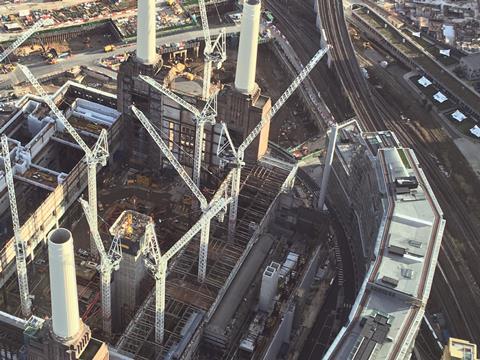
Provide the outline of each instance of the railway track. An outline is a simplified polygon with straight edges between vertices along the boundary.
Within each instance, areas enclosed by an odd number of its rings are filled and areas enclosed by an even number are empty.
[[[305,21],[300,21],[293,24],[290,19],[285,13],[284,5],[280,4],[277,0],[266,0],[266,6],[273,14],[278,21],[276,25],[287,38],[290,43],[294,48],[299,59],[305,65],[320,47],[320,33],[316,30],[315,23],[315,17],[312,13],[312,18]],[[346,102],[341,87],[328,85],[339,82],[335,74],[329,70],[322,60],[311,72],[309,76],[312,80],[321,94],[323,99],[331,111],[335,119],[346,119],[352,116],[352,110],[348,100]],[[286,10],[294,12],[295,8]]]
[[[342,3],[334,0],[319,0],[320,13],[329,41],[333,46],[337,73],[342,80],[342,85],[348,89],[347,93],[360,121],[369,130],[380,130],[389,129],[395,132],[403,145],[415,149],[417,157],[428,177],[431,186],[441,206],[447,220],[447,230],[469,247],[470,256],[467,260],[471,265],[467,268],[473,276],[473,284],[471,278],[451,279],[453,274],[459,275],[451,261],[458,255],[450,241],[445,241],[441,249],[439,259],[441,267],[449,270],[437,274],[434,285],[441,295],[440,299],[452,325],[460,335],[475,340],[479,339],[480,329],[477,325],[480,319],[478,313],[474,310],[478,307],[476,294],[479,290],[476,279],[480,279],[480,270],[475,264],[478,260],[478,241],[480,237],[480,233],[472,221],[471,216],[460,199],[455,188],[440,170],[429,155],[428,144],[406,124],[400,120],[401,109],[395,108],[395,103],[387,100],[373,88],[369,88],[359,68],[351,41],[345,23]],[[459,284],[463,283],[465,289],[460,299],[452,287],[452,283]],[[463,323],[463,328],[457,324],[460,318]],[[444,279],[438,279],[439,275]]]
[[[480,267],[476,266],[480,252],[480,232],[470,214],[463,204],[452,180],[446,178],[430,155],[430,150],[424,138],[408,124],[400,120],[401,109],[397,108],[392,102],[388,102],[376,89],[369,87],[360,70],[345,22],[342,2],[335,0],[314,0],[319,2],[319,8],[323,26],[326,32],[327,40],[333,47],[332,52],[336,73],[355,113],[362,124],[369,131],[390,129],[395,132],[404,146],[413,148],[447,219],[447,229],[439,256],[439,264],[442,271],[437,270],[433,285],[432,294],[441,305],[455,335],[478,342],[480,338],[480,316],[476,311],[480,297]],[[309,27],[304,24],[309,21],[300,21],[293,16],[292,6],[286,9],[281,3],[267,0],[267,6],[279,21],[278,27],[288,39],[302,61],[306,62],[318,47],[318,41]],[[338,99],[338,93],[332,94],[333,87],[325,83],[325,68],[311,74],[311,76],[339,123],[345,119],[345,107]],[[453,239],[459,241],[467,247],[461,259]],[[308,2],[294,1],[294,5],[314,13]],[[463,289],[460,297],[457,293],[457,287]],[[329,81],[336,80],[330,76]]]
[[[364,126],[369,130],[381,129],[383,124],[379,123],[380,115],[378,110],[373,102],[372,95],[360,71],[349,36],[344,20],[343,6],[341,1],[323,0],[318,0],[321,19],[326,33],[327,40],[333,47],[332,52],[336,73],[357,116]],[[348,38],[348,41],[343,40]]]

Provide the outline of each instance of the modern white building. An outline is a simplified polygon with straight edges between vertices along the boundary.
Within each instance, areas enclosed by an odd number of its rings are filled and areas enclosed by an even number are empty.
[[[361,285],[347,322],[338,334],[326,354],[325,359],[409,359],[429,296],[445,224],[442,211],[433,193],[413,150],[401,147],[392,132],[364,133],[357,128],[347,129],[343,142],[337,145],[336,154],[339,160],[334,168],[336,176],[348,169],[343,186],[348,187],[348,183],[370,183],[371,191],[377,193],[381,200],[379,211],[382,215],[375,234],[362,233],[351,241],[362,243],[362,249],[370,252],[364,254],[366,268]],[[350,198],[360,228],[364,227],[365,214],[374,211],[359,207],[363,200]],[[358,182],[360,175],[353,165],[362,159],[371,165],[364,168],[363,179]]]

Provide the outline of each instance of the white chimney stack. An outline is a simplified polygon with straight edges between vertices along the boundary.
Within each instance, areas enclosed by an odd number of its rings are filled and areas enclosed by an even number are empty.
[[[235,81],[235,87],[239,92],[247,94],[252,94],[255,88],[255,80],[259,32],[260,24],[261,5],[259,0],[245,0],[243,6],[243,10],[240,35],[239,48],[237,62]]]
[[[137,19],[137,46],[136,55],[138,60],[142,63],[148,65],[155,64],[157,60],[156,45],[156,4],[155,0],[138,0]]]
[[[52,320],[53,332],[58,338],[67,340],[72,338],[78,334],[81,329],[81,321],[79,313],[76,278],[73,241],[72,235],[69,230],[63,228],[59,228],[50,232],[48,239],[48,244],[49,266],[51,292]]]

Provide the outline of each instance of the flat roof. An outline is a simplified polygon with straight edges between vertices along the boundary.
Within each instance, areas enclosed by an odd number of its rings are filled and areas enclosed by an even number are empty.
[[[380,193],[389,188],[383,204],[384,214],[376,242],[375,257],[365,278],[349,317],[350,322],[341,330],[324,358],[381,359],[393,359],[407,354],[416,336],[430,291],[445,223],[442,212],[425,176],[421,170],[413,150],[399,147],[398,143],[389,145],[374,133],[363,133],[350,144],[351,149],[362,146],[369,150],[369,159],[382,169],[377,174]],[[417,179],[407,185],[399,184],[396,179],[404,178]],[[337,145],[337,151],[343,156],[342,150],[347,144]],[[347,148],[347,156],[343,159],[348,159],[352,150]],[[372,138],[376,144],[375,148],[371,147]],[[376,324],[378,319],[386,323]]]

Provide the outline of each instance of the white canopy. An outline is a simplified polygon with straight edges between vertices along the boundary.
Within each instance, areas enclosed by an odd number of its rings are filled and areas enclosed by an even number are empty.
[[[412,35],[419,38],[421,37],[421,33],[419,32],[412,32]]]
[[[439,51],[440,53],[441,54],[449,57],[450,55],[450,49],[446,49],[442,50],[442,49]]]
[[[475,136],[479,138],[480,138],[480,127],[476,125],[474,127],[470,129],[470,132]]]
[[[437,102],[442,103],[446,101],[447,100],[449,99],[444,95],[444,94],[439,91],[439,92],[436,93],[433,97]]]
[[[461,122],[467,118],[463,113],[458,110],[455,111],[455,112],[451,114],[452,117],[459,122]]]
[[[428,79],[426,77],[422,76],[418,81],[418,83],[425,87],[427,87],[433,83]]]

